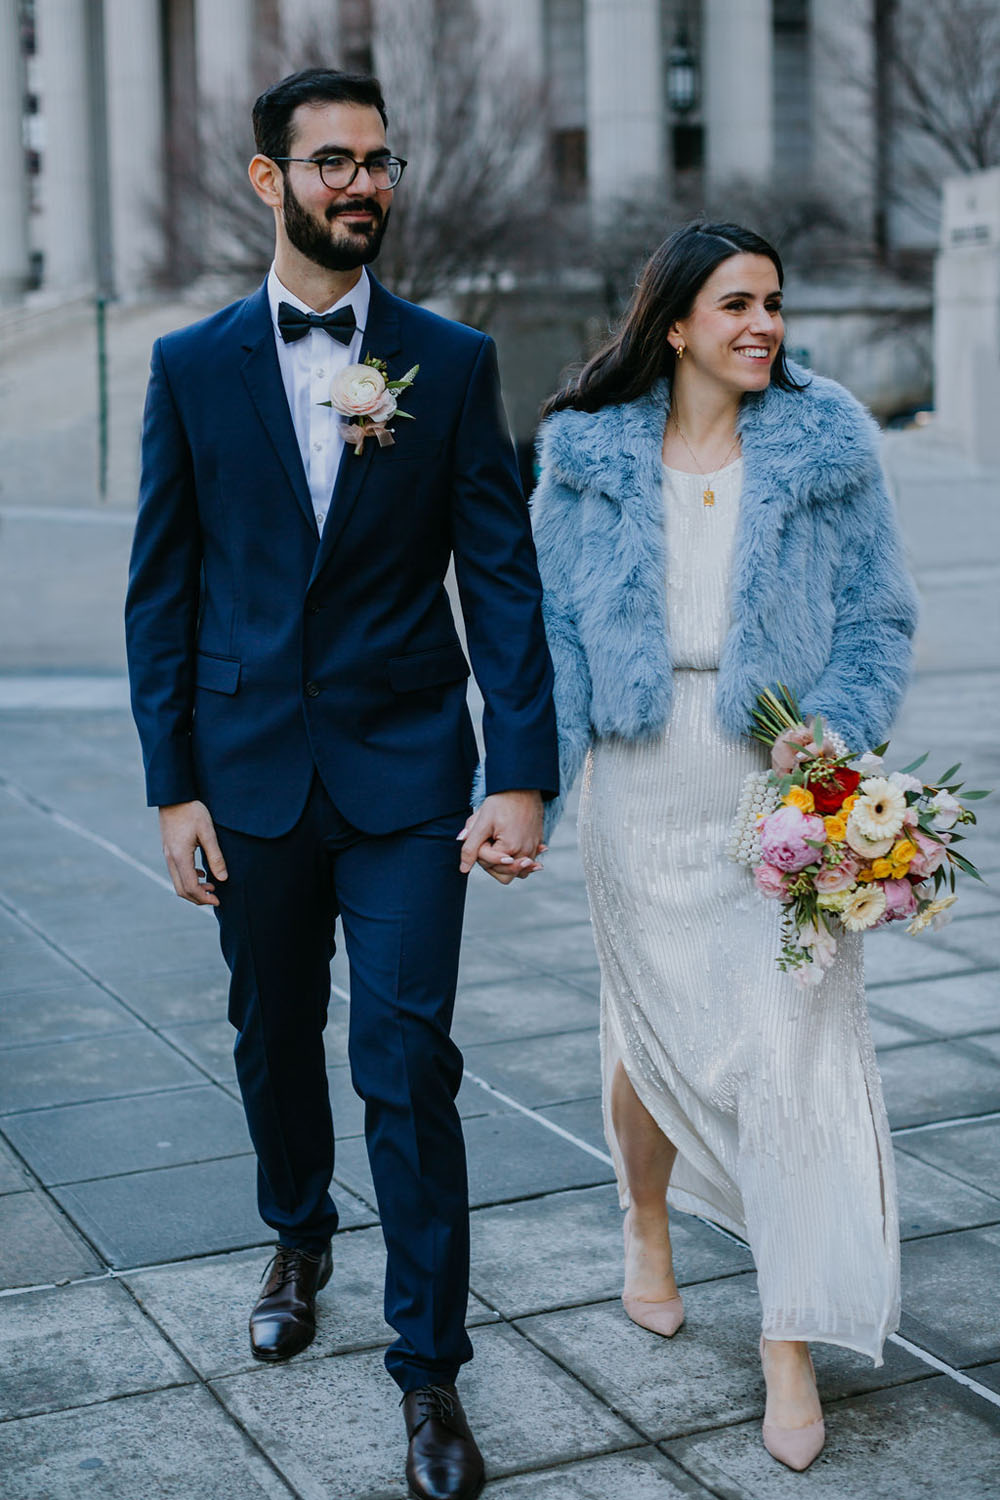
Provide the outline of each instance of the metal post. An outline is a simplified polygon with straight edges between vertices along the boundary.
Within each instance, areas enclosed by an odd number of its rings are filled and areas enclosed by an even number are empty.
[[[106,318],[107,299],[102,295],[97,295],[96,303],[98,406],[98,493],[102,501],[107,500],[109,417]]]

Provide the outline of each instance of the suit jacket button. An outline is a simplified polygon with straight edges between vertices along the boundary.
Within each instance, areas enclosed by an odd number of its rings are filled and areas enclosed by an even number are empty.
[[[320,611],[320,605],[309,601],[306,606],[306,612],[311,615],[317,615]]]
[[[320,695],[320,687],[314,682],[310,681],[305,684],[305,691],[308,696],[315,698]]]

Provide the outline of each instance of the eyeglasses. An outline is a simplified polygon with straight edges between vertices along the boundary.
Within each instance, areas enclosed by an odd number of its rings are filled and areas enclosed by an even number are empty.
[[[370,160],[360,161],[346,154],[334,154],[321,159],[315,158],[280,157],[271,159],[277,162],[301,162],[315,166],[318,170],[323,183],[329,190],[343,190],[354,182],[360,170],[364,168],[375,188],[381,190],[394,188],[398,183],[407,164],[405,159],[393,156],[383,156]]]

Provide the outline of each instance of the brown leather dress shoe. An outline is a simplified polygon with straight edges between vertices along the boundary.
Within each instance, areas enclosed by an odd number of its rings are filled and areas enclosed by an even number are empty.
[[[308,1346],[315,1334],[315,1296],[329,1280],[332,1272],[332,1254],[329,1246],[319,1255],[280,1245],[261,1279],[267,1278],[263,1292],[251,1314],[249,1323],[252,1354],[259,1360],[278,1361],[290,1358]]]
[[[479,1495],[485,1482],[483,1459],[472,1435],[454,1384],[442,1386],[427,1386],[405,1394],[401,1402],[409,1440],[406,1473],[411,1495],[420,1500],[472,1500]]]

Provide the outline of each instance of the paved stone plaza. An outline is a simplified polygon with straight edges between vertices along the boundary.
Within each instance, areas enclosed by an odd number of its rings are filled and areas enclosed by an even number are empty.
[[[189,1500],[295,1496],[308,1500],[394,1500],[402,1495],[403,1427],[381,1353],[391,1334],[381,1319],[382,1247],[345,1047],[347,968],[338,954],[328,1037],[329,1074],[340,1138],[336,1178],[343,1221],[314,1346],[288,1366],[262,1367],[250,1359],[245,1322],[270,1250],[254,1201],[254,1166],[235,1084],[214,918],[175,899],[161,867],[154,815],[143,807],[137,743],[124,703],[118,618],[129,529],[129,434],[138,418],[132,382],[112,503],[99,510],[82,472],[41,493],[25,456],[46,429],[43,388],[21,402],[18,434],[0,433],[18,463],[0,495],[0,846],[0,1492],[6,1500]],[[670,1343],[631,1325],[620,1306],[620,1216],[600,1122],[597,975],[572,816],[560,828],[542,874],[507,890],[473,875],[456,1031],[468,1064],[460,1101],[466,1121],[473,1203],[473,1360],[461,1386],[489,1471],[488,1500],[666,1500],[673,1495],[772,1500],[789,1495],[983,1500],[1000,1492],[1000,1014],[997,980],[1000,797],[983,805],[978,861],[993,884],[966,887],[953,924],[917,940],[890,929],[867,940],[871,1011],[897,1152],[903,1237],[903,1324],[880,1369],[828,1345],[814,1349],[829,1434],[825,1452],[805,1477],[780,1468],[762,1449],[755,1276],[746,1248],[698,1220],[675,1216],[675,1257],[689,1321]],[[996,483],[923,432],[893,436],[886,451],[925,605],[917,677],[896,730],[899,763],[929,747],[934,770],[962,755],[975,785],[1000,785],[996,605],[1000,550]]]

